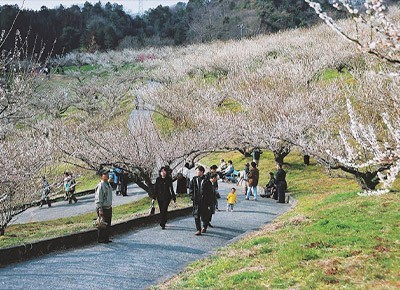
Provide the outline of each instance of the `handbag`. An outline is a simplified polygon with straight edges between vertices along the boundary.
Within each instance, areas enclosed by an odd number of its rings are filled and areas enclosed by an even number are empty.
[[[99,229],[105,229],[107,226],[107,221],[106,223],[103,216],[99,216],[94,222],[94,226]]]

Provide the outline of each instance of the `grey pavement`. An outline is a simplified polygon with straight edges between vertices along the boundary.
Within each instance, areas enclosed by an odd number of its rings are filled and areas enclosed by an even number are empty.
[[[168,221],[166,230],[162,230],[157,224],[140,229],[113,238],[113,243],[105,244],[92,244],[79,249],[57,252],[27,261],[0,268],[0,289],[94,289],[98,288],[109,289],[145,289],[164,281],[185,268],[186,264],[211,254],[217,249],[226,245],[244,234],[258,229],[263,225],[273,220],[291,208],[289,204],[277,204],[274,200],[261,198],[257,201],[246,201],[242,192],[243,188],[238,188],[238,200],[233,212],[226,212],[226,196],[232,184],[220,183],[220,191],[222,197],[219,201],[219,208],[224,210],[216,213],[213,217],[212,223],[215,228],[209,228],[207,232],[201,236],[194,236],[195,230],[194,220],[191,216]]]
[[[9,225],[33,222],[38,222],[68,217],[93,212],[95,211],[94,198],[94,194],[89,194],[81,197],[77,197],[78,201],[77,203],[68,204],[68,201],[64,201],[53,203],[51,207],[44,205],[41,207],[32,207],[13,218]],[[129,184],[127,192],[128,196],[117,195],[113,191],[113,205],[115,206],[133,202],[148,195],[140,188],[135,184]]]

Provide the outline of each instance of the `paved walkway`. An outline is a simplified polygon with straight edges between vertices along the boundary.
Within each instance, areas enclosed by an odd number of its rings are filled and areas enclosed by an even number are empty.
[[[240,189],[238,189],[238,201],[233,212],[220,211],[214,215],[212,223],[215,227],[209,229],[207,233],[200,236],[194,236],[195,230],[194,220],[191,216],[172,220],[167,223],[166,230],[162,230],[156,225],[133,231],[127,234],[116,236],[111,244],[92,244],[82,248],[61,252],[57,252],[28,261],[0,268],[0,289],[7,289],[141,289],[145,289],[164,281],[185,268],[188,263],[211,254],[215,249],[226,245],[247,232],[253,231],[276,218],[291,207],[287,204],[278,204],[270,199],[261,199],[257,201],[245,201]],[[219,201],[221,210],[226,208],[225,198],[232,184],[220,183],[220,190],[222,197]]]
[[[64,201],[53,203],[51,207],[44,205],[41,207],[32,207],[14,217],[10,224],[18,224],[51,220],[73,216],[91,212],[94,212],[95,208],[94,201],[94,194],[89,194],[81,197],[77,197],[78,201],[77,203],[68,204],[68,201]],[[113,191],[113,206],[130,203],[148,195],[140,188],[135,184],[130,184],[128,187],[128,196],[117,196]]]

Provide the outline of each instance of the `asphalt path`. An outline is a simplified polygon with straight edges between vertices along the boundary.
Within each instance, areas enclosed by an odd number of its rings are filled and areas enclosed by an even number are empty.
[[[48,207],[47,204],[40,207],[39,206],[30,208],[13,218],[9,225],[33,222],[39,222],[74,216],[91,212],[95,212],[95,207],[94,194],[89,194],[81,197],[77,197],[78,201],[77,203],[68,204],[68,201],[64,201],[53,203],[51,207]],[[128,187],[127,196],[116,195],[114,190],[113,195],[113,206],[116,206],[133,202],[148,195],[140,188],[135,184],[130,184]]]
[[[57,252],[27,261],[0,268],[0,289],[142,289],[146,289],[168,279],[185,268],[188,263],[212,254],[216,249],[224,246],[247,233],[258,229],[263,225],[270,222],[291,208],[290,204],[278,204],[274,200],[261,198],[257,201],[245,200],[242,190],[238,188],[238,200],[233,212],[226,212],[226,196],[232,184],[220,183],[220,190],[222,198],[218,200],[220,210],[213,217],[212,223],[214,227],[208,229],[207,233],[200,236],[195,236],[195,224],[192,216],[169,220],[165,230],[161,230],[160,226],[156,224],[121,235],[114,237],[113,243],[105,244],[93,244],[77,249]]]

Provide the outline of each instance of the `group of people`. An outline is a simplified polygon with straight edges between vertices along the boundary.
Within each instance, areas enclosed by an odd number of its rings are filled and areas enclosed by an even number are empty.
[[[212,165],[207,173],[203,166],[197,166],[195,172],[195,176],[190,178],[189,164],[187,162],[178,172],[174,179],[172,176],[172,171],[169,166],[164,166],[160,168],[158,176],[154,185],[153,198],[158,201],[160,213],[160,226],[164,231],[167,222],[168,208],[172,200],[176,203],[176,198],[177,194],[189,194],[193,203],[193,208],[192,212],[194,219],[196,230],[195,235],[199,236],[207,232],[209,227],[213,227],[211,223],[213,214],[218,210],[218,201],[221,197],[218,191],[218,180],[223,166]],[[103,218],[107,226],[104,228],[98,228],[98,243],[111,243],[110,236],[112,209],[112,187],[109,182],[109,174],[106,170],[101,176],[101,182],[97,185],[95,196],[96,209],[98,216]],[[246,195],[245,199],[249,200],[252,194],[257,201],[257,188],[259,181],[259,170],[255,161],[246,164],[243,178],[246,182]],[[273,179],[267,184],[268,192],[274,192],[276,190],[278,202],[284,202],[285,197],[286,183],[285,178],[286,174],[279,163],[276,176],[272,175]],[[233,187],[227,197],[227,208],[226,210],[230,212],[234,210],[234,205],[237,201],[236,189]],[[173,185],[175,178],[177,183],[175,192]]]
[[[72,174],[69,172],[64,172],[63,185],[63,187],[65,195],[65,200],[67,201],[68,200],[70,205],[74,200],[76,204],[78,200],[75,196],[76,181]],[[42,188],[41,197],[39,205],[41,207],[45,204],[47,204],[49,208],[50,206],[51,208],[50,192],[51,194],[51,187],[45,176],[42,176],[41,183],[42,181]]]
[[[178,194],[187,193],[187,187],[189,190],[189,194],[193,202],[193,215],[195,219],[196,230],[196,236],[206,232],[208,227],[212,227],[211,220],[213,215],[218,208],[218,197],[220,197],[218,190],[218,176],[216,172],[216,166],[212,166],[206,175],[204,166],[198,166],[196,169],[196,175],[190,180],[189,164],[187,162],[181,170],[179,170],[176,178],[177,182],[177,189],[176,191]],[[176,203],[176,195],[173,186],[173,178],[166,167],[160,167],[159,176],[156,180],[154,188],[154,198],[158,201],[160,213],[160,225],[162,229],[165,229],[167,220],[168,206],[172,200]]]
[[[109,180],[112,187],[116,192],[116,196],[117,195],[127,196],[128,176],[128,174],[122,169],[118,167],[112,167],[109,172]]]

